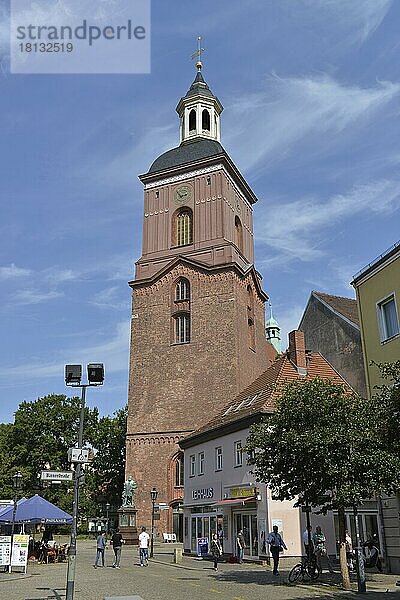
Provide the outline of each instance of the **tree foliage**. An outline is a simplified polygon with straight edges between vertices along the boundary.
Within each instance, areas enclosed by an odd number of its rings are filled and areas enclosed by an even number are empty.
[[[246,445],[253,457],[252,462],[258,479],[268,483],[274,497],[280,500],[298,498],[298,503],[318,506],[322,512],[342,506],[350,506],[383,491],[389,494],[400,486],[400,460],[382,433],[382,427],[387,425],[389,418],[385,407],[375,395],[369,401],[328,380],[315,378],[310,380],[298,380],[290,383],[285,387],[279,400],[276,412],[264,422],[253,426]]]
[[[98,502],[109,502],[112,506],[119,507],[121,504],[121,495],[125,477],[125,443],[127,412],[126,407],[115,412],[113,417],[107,416],[99,419],[93,438],[93,443],[96,449],[96,453],[91,465],[91,470],[88,476],[88,480],[93,487],[97,490]]]
[[[69,512],[72,510],[73,496],[73,486],[66,483],[44,487],[39,477],[42,470],[46,469],[66,471],[70,469],[68,458],[68,450],[76,445],[79,427],[81,400],[79,397],[68,398],[64,395],[49,395],[32,402],[21,402],[15,414],[14,424],[0,424],[0,498],[13,498],[12,475],[19,469],[23,475],[21,495],[30,496],[37,493]],[[126,409],[117,411],[114,417],[99,417],[97,408],[85,407],[84,436],[84,445],[94,448],[94,458],[85,475],[86,483],[81,487],[80,502],[80,516],[95,516],[99,504],[108,502],[117,506],[120,496],[124,478],[125,433],[126,429]]]
[[[392,436],[399,433],[399,402],[398,393],[388,386],[383,386],[379,393],[370,399],[364,399],[340,385],[328,380],[316,378],[290,382],[284,388],[277,404],[277,410],[263,422],[252,426],[247,442],[247,447],[257,480],[268,483],[274,498],[282,500],[296,499],[298,505],[308,504],[325,513],[332,508],[338,509],[340,535],[340,560],[344,587],[349,589],[350,583],[346,561],[344,512],[345,508],[360,504],[362,500],[384,492],[389,494],[400,488],[400,454],[394,445]]]

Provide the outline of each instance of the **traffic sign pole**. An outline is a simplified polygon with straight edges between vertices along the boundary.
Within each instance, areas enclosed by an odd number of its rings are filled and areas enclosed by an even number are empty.
[[[75,571],[76,563],[76,547],[77,525],[79,494],[79,488],[81,473],[81,464],[79,461],[76,465],[74,487],[73,518],[72,522],[70,548],[68,555],[67,586],[66,584],[66,600],[73,600],[74,596]],[[78,440],[78,447],[82,449],[83,441],[83,432],[85,408],[86,389],[86,385],[82,383],[81,388],[82,390],[80,420]]]

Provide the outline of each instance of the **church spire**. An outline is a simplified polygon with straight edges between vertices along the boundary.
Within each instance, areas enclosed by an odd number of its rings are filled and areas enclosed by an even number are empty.
[[[273,316],[272,309],[272,305],[273,304],[269,303],[270,313],[270,317],[266,322],[266,326],[265,330],[267,339],[272,345],[278,353],[281,353],[281,339],[280,328],[278,323]]]
[[[180,118],[180,141],[185,142],[193,139],[204,138],[220,141],[220,115],[223,109],[222,105],[218,99],[212,92],[203,77],[202,72],[203,63],[201,62],[202,54],[205,50],[201,45],[201,36],[197,36],[198,48],[191,58],[199,58],[196,63],[197,73],[194,80],[185,96],[181,98],[176,108]]]

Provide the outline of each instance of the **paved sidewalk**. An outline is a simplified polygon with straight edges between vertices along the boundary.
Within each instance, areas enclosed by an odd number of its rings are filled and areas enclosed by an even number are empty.
[[[95,541],[79,541],[76,573],[75,600],[135,599],[140,600],[233,600],[341,600],[356,595],[352,592],[344,592],[340,586],[340,574],[323,574],[320,582],[292,585],[288,583],[289,566],[284,568],[278,577],[273,575],[270,568],[252,563],[236,564],[222,563],[217,573],[212,569],[212,562],[184,556],[181,564],[173,564],[173,545],[155,546],[155,558],[151,560],[148,568],[140,568],[136,547],[123,547],[121,570],[111,568],[113,553],[111,549],[106,550],[106,567],[94,569]],[[28,564],[28,575],[0,573],[0,600],[65,600],[66,564],[52,564],[46,565]],[[368,574],[368,600],[400,600],[400,588],[395,586],[398,576],[392,575]],[[354,582],[354,592],[358,588]]]

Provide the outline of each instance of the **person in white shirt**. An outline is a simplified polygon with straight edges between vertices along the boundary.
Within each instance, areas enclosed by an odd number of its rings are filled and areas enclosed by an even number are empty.
[[[273,525],[273,531],[268,534],[266,541],[270,546],[271,553],[273,558],[273,574],[278,576],[279,553],[284,551],[283,550],[287,548],[281,536],[278,532],[278,525]]]
[[[148,566],[148,550],[150,535],[146,532],[146,527],[142,527],[141,534],[140,532],[139,539],[139,544],[140,562],[140,566]]]

